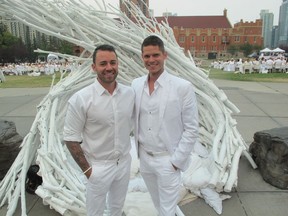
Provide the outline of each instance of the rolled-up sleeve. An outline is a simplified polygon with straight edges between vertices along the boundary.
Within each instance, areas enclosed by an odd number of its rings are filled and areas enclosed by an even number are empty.
[[[63,137],[65,141],[69,141],[82,142],[82,134],[84,126],[86,119],[85,109],[83,101],[78,95],[73,95],[69,100],[68,102],[67,113],[66,113],[64,126]]]

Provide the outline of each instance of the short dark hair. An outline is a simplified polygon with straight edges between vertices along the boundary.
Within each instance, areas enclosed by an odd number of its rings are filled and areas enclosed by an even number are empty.
[[[165,49],[163,41],[157,36],[155,35],[151,35],[147,37],[146,37],[142,43],[141,48],[142,53],[143,51],[143,47],[149,46],[150,45],[154,46],[158,46],[161,51],[164,52],[165,52]]]
[[[117,54],[115,48],[112,46],[107,44],[103,44],[98,46],[97,46],[94,51],[92,57],[93,59],[93,63],[95,63],[96,57],[96,55],[99,50],[103,51],[107,51],[114,52],[117,58]]]

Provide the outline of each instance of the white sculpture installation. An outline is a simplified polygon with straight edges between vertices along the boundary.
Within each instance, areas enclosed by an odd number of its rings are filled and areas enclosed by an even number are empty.
[[[22,215],[26,215],[25,188],[25,180],[27,171],[30,165],[36,162],[40,167],[40,174],[43,179],[43,184],[35,191],[43,200],[44,204],[48,204],[62,215],[85,215],[85,187],[82,180],[83,174],[71,157],[63,143],[62,137],[63,121],[66,109],[66,102],[74,92],[93,82],[94,76],[91,72],[91,55],[85,57],[85,54],[93,52],[96,45],[103,43],[108,43],[115,46],[120,62],[119,81],[129,85],[133,79],[147,73],[142,64],[140,46],[144,38],[151,34],[156,34],[164,40],[169,56],[165,66],[169,72],[189,80],[194,84],[197,97],[200,121],[200,137],[199,142],[204,146],[212,159],[214,169],[211,172],[211,177],[205,187],[213,188],[219,192],[223,191],[228,192],[237,185],[237,174],[239,158],[243,152],[254,168],[256,166],[247,151],[247,146],[236,128],[236,121],[230,116],[234,112],[240,112],[228,99],[223,91],[218,89],[210,79],[205,71],[195,66],[193,59],[186,56],[175,40],[172,29],[170,29],[167,23],[157,23],[154,18],[146,18],[138,8],[127,0],[123,0],[131,9],[131,13],[135,15],[135,22],[133,22],[117,9],[101,1],[95,0],[92,6],[80,0],[0,0],[0,14],[7,16],[12,16],[21,22],[45,34],[57,37],[80,46],[85,49],[80,57],[70,56],[59,53],[54,53],[61,57],[68,57],[81,64],[77,71],[73,72],[53,86],[49,92],[39,105],[37,114],[29,133],[24,139],[20,153],[4,179],[0,182],[0,205],[8,204],[7,215],[13,215],[20,196],[21,202]],[[186,173],[186,183],[189,183],[189,173]],[[114,12],[108,12],[107,6]]]

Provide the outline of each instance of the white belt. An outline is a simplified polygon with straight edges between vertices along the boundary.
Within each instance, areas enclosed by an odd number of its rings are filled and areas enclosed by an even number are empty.
[[[119,162],[123,162],[122,161],[127,159],[130,154],[128,153],[129,154],[119,156],[119,157],[112,159],[95,160],[93,160],[88,161],[92,164],[105,164],[116,163],[118,164]]]
[[[159,152],[155,152],[148,150],[145,149],[142,144],[139,143],[139,146],[149,155],[153,157],[161,156],[165,156],[170,155],[168,151]]]

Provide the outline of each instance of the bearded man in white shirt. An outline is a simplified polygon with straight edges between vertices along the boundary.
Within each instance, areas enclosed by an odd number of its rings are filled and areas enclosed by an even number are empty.
[[[146,184],[154,205],[158,212],[159,216],[175,216],[176,208],[179,198],[179,192],[181,181],[181,171],[185,171],[189,165],[190,154],[198,137],[198,114],[196,98],[192,83],[170,74],[165,70],[164,66],[167,55],[163,41],[158,37],[153,35],[144,39],[141,48],[143,61],[146,68],[149,72],[148,75],[133,80],[132,86],[136,94],[135,105],[135,141],[140,160],[140,172]]]
[[[109,45],[101,45],[96,48],[93,54],[93,62],[92,67],[93,71],[97,73],[97,78],[94,83],[84,88],[77,92],[69,99],[66,117],[64,127],[64,138],[66,145],[74,159],[82,170],[88,179],[86,187],[86,204],[88,216],[103,216],[107,194],[108,208],[111,216],[121,216],[126,195],[130,176],[131,156],[129,152],[131,147],[130,139],[130,135],[132,128],[132,115],[133,111],[135,94],[132,88],[121,84],[116,81],[118,73],[118,59],[114,48]]]

